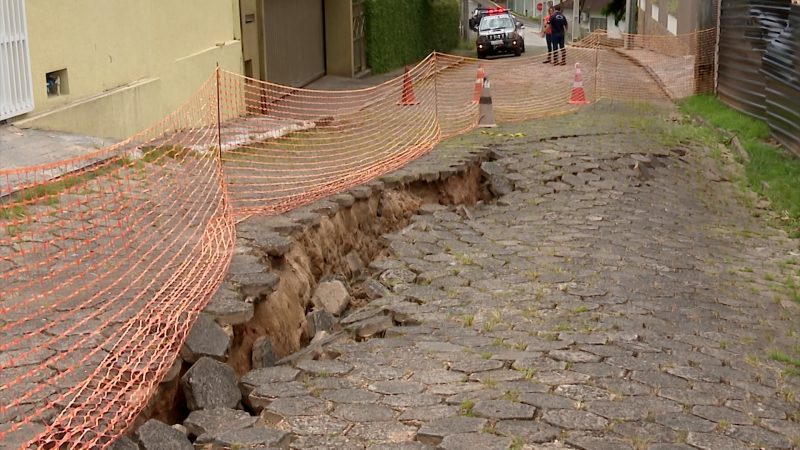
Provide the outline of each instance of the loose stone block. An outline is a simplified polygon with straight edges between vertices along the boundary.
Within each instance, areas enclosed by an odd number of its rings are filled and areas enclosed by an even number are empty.
[[[239,236],[249,240],[251,246],[273,258],[281,258],[291,250],[294,244],[293,240],[285,236],[275,232],[270,232],[262,230],[243,233],[240,227],[237,227],[237,233]]]
[[[383,310],[380,308],[375,308],[370,306],[356,311],[346,316],[341,320],[341,324],[346,325],[350,325],[373,317],[379,314],[383,314]]]
[[[189,440],[186,435],[164,423],[154,419],[150,419],[136,431],[135,435],[141,446],[145,450],[194,450],[192,444]]]
[[[263,385],[273,383],[287,382],[294,381],[300,373],[299,370],[289,367],[267,367],[253,370],[245,374],[240,380],[239,385],[241,392],[245,398],[257,387]]]
[[[405,283],[413,283],[416,278],[416,274],[408,269],[399,268],[395,269],[389,269],[385,271],[379,276],[379,280],[386,286],[393,286]]]
[[[252,303],[245,302],[238,293],[225,288],[220,288],[212,298],[208,305],[204,308],[203,312],[213,318],[221,325],[236,325],[245,323],[253,318],[254,310]]]
[[[346,327],[346,328],[359,338],[367,338],[372,337],[385,331],[392,327],[394,324],[392,318],[389,316],[384,315],[380,315],[355,323]]]
[[[370,300],[374,300],[383,297],[387,297],[392,296],[392,292],[387,288],[383,284],[376,280],[371,278],[368,278],[364,281],[363,286],[364,291]]]
[[[183,361],[180,357],[175,360],[170,368],[161,381],[161,383],[169,383],[175,380],[180,374],[181,369],[183,364]]]
[[[274,366],[278,358],[278,357],[274,350],[270,336],[262,336],[257,338],[253,345],[251,356],[252,369],[259,369]]]
[[[265,408],[261,413],[261,417],[269,423],[276,424],[289,417],[298,416],[311,416],[323,414],[327,411],[326,403],[312,396],[300,396],[298,397],[280,398],[276,399]]]
[[[201,357],[180,380],[187,402],[187,407],[191,410],[207,409],[219,407],[235,408],[240,401],[242,396],[240,391],[237,387],[235,371],[230,366],[207,357]]]
[[[346,255],[345,260],[346,263],[351,275],[356,278],[361,276],[361,275],[364,270],[364,264],[359,253],[355,251],[352,251]]]
[[[113,443],[110,448],[112,450],[140,450],[139,445],[126,436],[122,436]]]
[[[335,329],[338,324],[337,319],[328,311],[324,309],[316,309],[306,315],[306,324],[307,322],[309,336],[315,336],[320,331],[329,332]]]
[[[202,435],[197,439],[196,444],[200,445],[211,444],[218,448],[287,448],[292,436],[289,433],[261,426],[258,426],[250,428],[229,430],[218,433]]]
[[[296,364],[296,367],[306,373],[319,376],[324,375],[344,375],[350,372],[353,368],[353,366],[344,362],[327,360],[305,360]]]
[[[347,289],[341,281],[334,280],[325,282],[319,283],[311,299],[313,304],[318,307],[323,308],[335,316],[339,316],[349,305],[351,301],[351,297]]]
[[[194,436],[198,436],[208,433],[216,433],[229,430],[246,428],[252,426],[258,421],[258,417],[254,417],[244,411],[226,408],[213,408],[215,409],[193,411],[183,423],[189,435]]]
[[[270,295],[279,281],[279,277],[269,271],[263,266],[259,265],[241,268],[239,271],[230,270],[228,279],[237,286],[242,294],[247,297],[259,298]]]
[[[297,397],[309,395],[308,389],[300,382],[293,381],[286,383],[270,383],[261,385],[257,387],[251,392],[247,398],[247,403],[254,411],[259,413],[276,399],[280,398]]]
[[[230,337],[213,319],[201,313],[190,331],[180,351],[181,357],[186,361],[190,363],[194,363],[201,357],[205,356],[213,358],[220,361],[225,361],[230,343]]]

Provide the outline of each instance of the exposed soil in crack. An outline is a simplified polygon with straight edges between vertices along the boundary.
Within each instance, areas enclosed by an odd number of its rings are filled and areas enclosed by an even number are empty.
[[[320,280],[336,275],[345,278],[351,285],[357,285],[359,280],[347,258],[355,252],[364,265],[377,258],[384,249],[379,236],[405,227],[422,204],[468,205],[493,199],[480,168],[481,160],[476,160],[472,165],[450,177],[432,182],[419,180],[407,185],[384,189],[356,202],[350,208],[342,208],[335,215],[322,217],[318,226],[308,227],[295,234],[296,245],[282,258],[271,258],[271,267],[281,280],[275,291],[267,300],[256,305],[254,318],[235,332],[236,337],[228,362],[241,374],[251,369],[251,355],[253,343],[259,336],[270,335],[277,355],[284,356],[296,351],[307,343],[314,336],[308,336],[305,315],[313,306],[310,301],[314,288]],[[365,294],[356,291],[354,307],[364,302]]]
[[[267,270],[278,277],[279,281],[270,294],[246,300],[253,303],[253,316],[247,322],[226,327],[231,339],[226,362],[240,376],[253,368],[252,361],[253,345],[261,337],[267,336],[278,359],[300,351],[314,337],[309,331],[306,315],[313,307],[311,296],[320,281],[335,279],[343,281],[352,295],[349,311],[355,310],[369,302],[370,298],[363,284],[368,277],[369,264],[388,255],[386,244],[380,237],[406,227],[422,205],[431,204],[448,206],[469,205],[491,202],[496,198],[490,187],[492,180],[480,167],[494,158],[491,151],[486,149],[477,154],[473,154],[468,162],[447,166],[426,168],[421,176],[399,182],[393,179],[371,183],[322,202],[335,201],[340,206],[326,214],[319,210],[316,218],[310,218],[307,213],[299,213],[307,223],[301,227],[288,227],[277,231],[291,240],[292,244],[286,253],[276,255],[262,254],[261,262]],[[190,414],[180,380],[192,365],[178,359],[173,375],[162,383],[157,393],[131,429],[135,430],[151,417],[167,423],[181,423]],[[263,233],[274,233],[276,229],[265,229]],[[237,252],[247,251],[237,245]]]

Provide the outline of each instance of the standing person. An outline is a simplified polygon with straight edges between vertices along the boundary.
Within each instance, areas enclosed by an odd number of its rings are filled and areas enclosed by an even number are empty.
[[[544,28],[542,32],[542,36],[544,36],[546,40],[547,46],[548,51],[547,58],[543,63],[550,63],[553,58],[553,54],[552,29],[550,23],[550,19],[554,12],[554,8],[552,6],[548,8],[548,14],[544,18],[543,22]]]
[[[553,65],[559,65],[558,58],[558,49],[561,48],[561,60],[560,65],[566,65],[565,35],[568,28],[568,23],[566,18],[561,11],[561,5],[556,5],[554,14],[550,15],[550,23],[553,45]]]

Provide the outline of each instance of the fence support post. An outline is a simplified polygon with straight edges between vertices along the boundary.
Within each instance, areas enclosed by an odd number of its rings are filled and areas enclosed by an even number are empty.
[[[434,51],[433,55],[434,71],[434,99],[435,105],[434,109],[436,124],[439,129],[440,134],[441,132],[441,124],[439,116],[439,106],[438,85],[439,71],[438,56],[438,52]]]
[[[635,28],[636,21],[635,16],[638,15],[638,4],[637,0],[626,0],[626,32],[627,36],[625,36],[625,48],[629,49],[633,47],[632,36],[636,32]]]
[[[221,128],[221,124],[220,85],[220,70],[219,63],[217,63],[215,72],[216,74],[216,110],[216,117],[218,137],[218,154],[220,161],[220,166],[222,163],[222,143]]]

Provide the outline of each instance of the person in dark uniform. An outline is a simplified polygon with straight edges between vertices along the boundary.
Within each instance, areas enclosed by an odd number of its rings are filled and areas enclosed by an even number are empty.
[[[568,28],[568,23],[566,17],[562,14],[561,5],[555,5],[555,12],[550,17],[551,37],[553,49],[553,65],[566,65],[565,35]],[[558,60],[558,49],[560,48],[561,60],[559,64]]]

